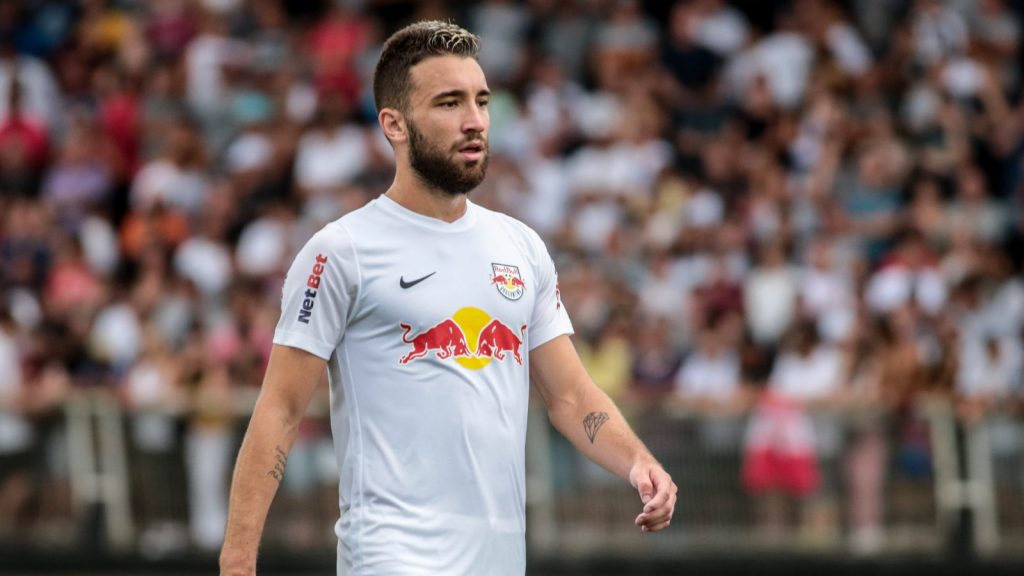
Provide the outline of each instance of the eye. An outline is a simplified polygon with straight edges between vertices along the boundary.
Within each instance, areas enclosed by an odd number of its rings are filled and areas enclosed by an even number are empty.
[[[489,103],[489,100],[481,100],[479,101],[478,102],[478,106],[482,108],[487,108]]]
[[[447,100],[439,103],[438,106],[445,108],[452,109],[458,106],[458,101],[454,100]]]

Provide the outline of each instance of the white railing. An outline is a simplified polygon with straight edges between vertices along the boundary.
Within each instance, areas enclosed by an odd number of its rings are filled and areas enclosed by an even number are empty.
[[[818,524],[793,523],[782,535],[763,532],[753,508],[759,503],[741,485],[743,414],[724,417],[677,409],[631,409],[624,408],[638,432],[674,476],[681,490],[676,519],[663,536],[642,535],[631,525],[640,503],[632,488],[586,461],[551,427],[542,408],[531,409],[527,441],[528,549],[537,557],[591,554],[672,557],[699,552],[765,552],[846,553],[850,532],[846,518],[851,498],[843,476],[845,451],[822,460],[826,488],[807,505],[818,508]],[[888,457],[884,480],[883,553],[950,553],[957,533],[979,554],[1021,554],[1024,537],[1024,448],[1009,460],[995,450],[986,420],[967,426],[958,420],[948,401],[933,399],[920,403],[918,413],[926,423],[931,469],[928,477],[906,478],[897,465],[900,436],[887,426]],[[143,511],[160,499],[188,502],[188,482],[171,482],[169,490],[139,490],[139,465],[167,467],[156,474],[184,478],[185,458],[184,442],[156,463],[138,465],[137,448],[125,433],[133,418],[109,392],[89,389],[76,394],[65,404],[60,430],[67,450],[52,452],[63,455],[73,505],[65,522],[80,529],[64,531],[77,534],[88,519],[102,518],[103,541],[111,551],[136,551],[150,545],[145,534],[154,534]],[[336,514],[336,479],[319,472],[304,481],[282,486],[265,533],[267,548],[281,550],[331,550],[331,524]],[[328,430],[324,409],[312,410],[313,436],[305,438],[313,448],[306,462],[322,471]],[[165,548],[188,548],[188,506],[182,506],[163,521],[180,524],[176,540]],[[237,417],[230,430],[237,447],[253,403],[250,397],[236,406]],[[843,429],[863,416],[862,412],[837,411],[817,414]],[[179,428],[187,428],[188,414],[171,414]],[[301,465],[298,458],[289,462],[289,472]],[[1024,430],[1018,415],[1010,424]],[[875,413],[875,422],[892,417]],[[964,510],[974,519],[964,524]],[[66,546],[84,545],[71,540]],[[40,489],[53,483],[39,482]]]

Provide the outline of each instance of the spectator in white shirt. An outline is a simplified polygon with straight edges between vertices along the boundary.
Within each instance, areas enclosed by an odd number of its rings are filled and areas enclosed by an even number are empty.
[[[695,35],[698,43],[714,52],[721,57],[726,58],[736,53],[746,45],[749,37],[749,28],[744,14],[721,0],[699,0],[693,3],[695,9],[699,16]]]
[[[710,318],[707,326],[697,334],[697,347],[684,361],[675,378],[675,393],[674,402],[684,408],[695,410],[700,416],[697,429],[702,448],[710,453],[734,456],[741,446],[745,421],[745,411],[749,408],[751,396],[743,385],[740,356],[729,332],[729,322],[726,317]]]
[[[912,10],[913,18],[911,23],[913,39],[914,58],[921,64],[927,66],[933,65],[949,57],[962,54],[966,50],[969,40],[969,35],[967,25],[958,13],[938,0],[917,0]]]
[[[317,120],[314,125],[301,136],[296,153],[295,166],[295,178],[300,192],[307,198],[327,195],[338,191],[367,169],[370,158],[370,145],[366,131],[361,127],[350,122],[350,111],[342,95],[323,94]]]
[[[1020,393],[1023,353],[1020,340],[1012,336],[997,337],[992,335],[974,336],[966,335],[961,339],[959,355],[959,368],[956,375],[955,390],[959,400],[959,414],[969,423],[977,422],[1001,402],[1009,400],[1015,395]]]
[[[712,324],[698,333],[696,349],[684,361],[675,378],[675,394],[683,403],[704,411],[728,410],[741,404],[743,396],[741,382],[741,365],[737,350],[727,342],[721,327]]]
[[[21,101],[24,107],[23,113],[34,121],[40,122],[52,130],[61,118],[60,101],[61,96],[59,87],[48,65],[41,59],[25,54],[20,54],[15,50],[13,34],[5,30],[3,39],[0,39],[0,120],[6,119],[12,111],[8,109],[10,92],[15,89],[13,84],[18,83],[22,91]]]
[[[145,165],[137,172],[131,187],[130,197],[132,210],[147,213],[159,206],[180,210],[193,216],[200,212],[209,188],[208,174],[206,170],[206,152],[198,133],[196,122],[183,116],[178,116],[167,129],[168,134],[163,153]]]
[[[784,248],[780,241],[768,241],[760,247],[760,262],[744,280],[744,307],[747,317],[748,328],[755,342],[760,345],[774,345],[789,327],[796,316],[797,294],[798,288],[796,276],[790,268],[786,259]]]
[[[882,267],[872,275],[867,284],[865,298],[871,311],[877,314],[885,314],[900,308],[907,304],[914,304],[928,314],[937,314],[947,301],[947,289],[940,272],[921,236],[913,231],[906,234],[891,257],[884,261]]]
[[[850,335],[855,321],[856,309],[856,302],[850,281],[833,264],[834,245],[830,240],[818,239],[810,245],[807,264],[801,272],[801,278],[798,289],[802,311],[809,317],[816,321],[818,330],[823,338],[831,342],[837,342]]]
[[[781,352],[772,371],[769,384],[771,392],[789,400],[808,406],[825,403],[842,391],[843,383],[843,367],[842,356],[838,350],[820,342],[817,330],[813,324],[801,323],[794,327],[790,335],[791,341],[787,350]]]

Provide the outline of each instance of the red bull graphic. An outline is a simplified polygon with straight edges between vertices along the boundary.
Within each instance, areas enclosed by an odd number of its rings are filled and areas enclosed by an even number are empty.
[[[517,363],[522,365],[522,359],[520,355],[520,348],[523,341],[514,331],[495,318],[481,331],[476,348],[477,355],[491,357],[501,360],[505,359],[505,352],[511,352]],[[520,327],[521,333],[525,336],[526,324]]]
[[[411,337],[412,326],[403,322],[398,325],[403,329],[402,341],[414,347],[398,360],[401,365],[427,357],[433,351],[436,358],[442,360],[452,359],[462,367],[473,370],[482,369],[493,360],[501,361],[510,355],[519,365],[523,365],[521,350],[527,327],[522,325],[518,333],[500,320],[492,318],[483,310],[473,307],[464,307],[455,312],[452,317]]]
[[[495,286],[501,295],[511,300],[517,300],[522,297],[525,292],[526,285],[522,278],[517,266],[504,264],[492,263],[492,267],[491,284]]]
[[[407,337],[412,327],[404,323],[399,323],[403,330],[402,341],[408,344],[413,344],[414,349],[401,358],[399,362],[404,365],[413,360],[424,357],[431,351],[435,351],[437,357],[443,360],[456,355],[462,356],[470,354],[463,331],[453,320],[449,319],[409,339]]]

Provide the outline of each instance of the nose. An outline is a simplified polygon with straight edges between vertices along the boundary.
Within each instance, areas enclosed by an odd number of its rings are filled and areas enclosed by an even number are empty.
[[[475,133],[483,133],[487,128],[489,119],[487,115],[486,109],[474,103],[466,108],[468,110],[462,124],[462,131],[464,134]]]

